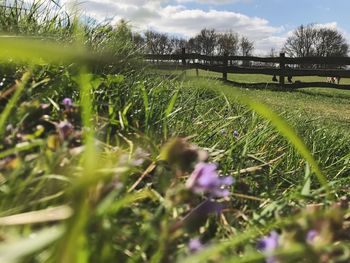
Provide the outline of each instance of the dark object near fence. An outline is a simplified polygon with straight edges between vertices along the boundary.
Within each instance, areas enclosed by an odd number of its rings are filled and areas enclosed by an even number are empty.
[[[187,69],[196,69],[197,76],[199,69],[221,73],[223,74],[223,79],[227,80],[227,73],[246,74],[261,74],[273,76],[272,81],[279,81],[280,87],[289,86],[289,88],[312,87],[325,87],[345,89],[350,89],[350,85],[341,85],[326,82],[326,77],[350,78],[350,70],[340,68],[350,65],[350,57],[307,57],[293,58],[285,57],[285,53],[280,53],[280,57],[265,57],[243,56],[210,56],[192,53],[187,53],[183,47],[181,54],[157,55],[150,54],[144,56],[145,60],[162,62],[156,66],[165,69],[172,69],[176,68]],[[292,78],[296,76],[316,76],[325,77],[325,82],[299,82],[293,83]],[[266,66],[242,66],[249,64],[255,63],[267,63],[279,66],[278,67]],[[285,78],[286,76],[289,84],[285,84]],[[291,67],[291,65],[298,65],[298,67]],[[238,67],[239,61],[243,64]]]

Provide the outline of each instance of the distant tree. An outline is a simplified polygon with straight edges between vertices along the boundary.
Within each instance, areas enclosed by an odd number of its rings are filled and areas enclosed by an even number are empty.
[[[231,55],[237,55],[239,50],[239,38],[237,34],[232,32],[228,32],[226,33],[218,34],[218,39],[217,44],[218,54],[221,55],[226,55],[224,54]]]
[[[242,56],[248,56],[252,55],[252,51],[254,50],[254,42],[249,40],[248,38],[243,36],[244,37],[241,37],[239,45],[241,52]]]
[[[188,53],[201,53],[202,49],[201,51],[201,46],[197,37],[193,37],[188,40],[186,44],[186,48]]]
[[[311,56],[315,54],[313,45],[315,41],[317,32],[313,24],[310,24],[306,26],[302,25],[297,28],[293,33],[292,36],[288,37],[284,45],[283,49],[288,56],[293,57],[300,57]]]
[[[169,54],[173,52],[172,48],[168,35],[163,33],[159,33],[151,30],[145,32],[146,43],[147,47],[147,51],[152,54],[158,54],[162,55],[163,54]]]
[[[186,40],[185,40],[181,38],[176,37],[172,37],[170,40],[170,44],[172,48],[173,53],[180,54],[182,52],[182,48],[186,48],[187,44]]]
[[[195,37],[198,44],[200,48],[202,54],[207,55],[214,55],[215,50],[217,46],[218,39],[217,38],[218,34],[216,33],[215,29],[207,29],[205,28],[201,30],[199,34]]]
[[[334,56],[340,56],[342,57],[347,56],[349,50],[349,46],[346,41],[344,37],[341,33],[334,29],[326,28],[321,28],[316,31],[316,34],[314,42],[314,51],[316,56],[327,56],[325,57]]]
[[[343,35],[336,29],[324,28],[317,27],[313,24],[305,25],[300,25],[286,41],[283,49],[289,57],[321,56],[347,56],[349,50],[349,46],[346,41]]]

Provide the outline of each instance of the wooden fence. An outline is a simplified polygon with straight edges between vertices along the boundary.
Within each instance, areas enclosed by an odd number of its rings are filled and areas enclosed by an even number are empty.
[[[345,89],[350,89],[350,84],[344,85],[326,82],[326,77],[331,77],[350,78],[350,70],[345,69],[350,63],[350,57],[303,57],[293,58],[285,57],[285,53],[280,53],[280,57],[265,57],[243,56],[212,56],[190,53],[186,53],[186,49],[182,49],[182,54],[158,55],[149,54],[144,56],[146,60],[154,63],[158,66],[165,68],[169,68],[196,69],[198,75],[198,69],[206,70],[224,74],[222,79],[227,80],[227,73],[246,74],[261,74],[275,76],[279,76],[279,86],[287,86],[295,88],[306,87],[327,87]],[[325,77],[325,82],[305,82],[297,81],[293,83],[285,84],[285,78],[296,76],[316,76]],[[265,64],[266,65],[251,65],[255,63]],[[270,66],[266,66],[267,62]]]

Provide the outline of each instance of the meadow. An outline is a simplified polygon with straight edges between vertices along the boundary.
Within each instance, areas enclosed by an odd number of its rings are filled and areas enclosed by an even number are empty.
[[[194,71],[154,71],[144,64],[130,37],[130,28],[124,23],[113,29],[103,25],[85,26],[76,19],[67,20],[51,14],[38,22],[37,9],[32,7],[32,13],[22,15],[6,8],[0,10],[5,17],[1,31],[13,24],[10,31],[0,35],[0,78],[1,82],[0,119],[0,262],[248,262],[349,262],[349,211],[347,198],[350,179],[350,91],[315,88],[292,91],[242,87],[222,82],[217,74],[201,71],[197,78]],[[253,75],[229,75],[229,79],[238,82],[269,82],[271,77]]]

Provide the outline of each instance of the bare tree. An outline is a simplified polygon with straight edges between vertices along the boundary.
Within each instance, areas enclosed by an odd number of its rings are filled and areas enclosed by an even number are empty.
[[[291,57],[321,56],[347,56],[349,49],[349,47],[344,37],[340,32],[335,29],[315,27],[312,23],[306,26],[302,25],[297,28],[289,38],[285,42],[283,50]]]
[[[239,44],[242,55],[243,56],[248,56],[252,55],[252,51],[254,50],[254,42],[249,40],[247,37],[241,37],[240,42]]]
[[[314,49],[313,44],[314,44],[317,33],[313,24],[310,24],[306,26],[302,25],[300,26],[294,31],[292,36],[288,37],[286,41],[283,49],[288,56],[293,57],[301,57],[310,56],[314,55]]]
[[[206,29],[202,29],[200,33],[194,38],[196,38],[201,50],[201,53],[205,55],[214,55],[215,50],[217,45],[217,34],[215,30],[216,29],[208,29],[204,28]]]
[[[190,38],[187,43],[186,45],[186,49],[187,49],[189,53],[201,53],[201,47],[197,37],[193,37],[195,38]]]
[[[171,43],[167,34],[155,32],[150,30],[145,32],[145,36],[147,45],[147,50],[152,54],[160,54],[160,55],[164,54],[168,54],[172,53],[173,49]]]
[[[345,39],[341,33],[334,29],[326,28],[321,28],[317,30],[316,29],[316,34],[314,44],[314,52],[316,56],[327,56],[325,57],[334,56],[347,56],[349,49],[349,47]]]
[[[237,55],[239,48],[239,38],[237,34],[232,32],[228,32],[228,33],[219,34],[218,37],[217,45],[218,47],[218,53],[219,55],[223,55],[227,54],[228,55]]]
[[[170,40],[170,44],[172,48],[173,52],[173,53],[178,54],[180,54],[182,52],[182,48],[186,48],[187,44],[186,40],[182,39],[183,38],[172,37]]]

